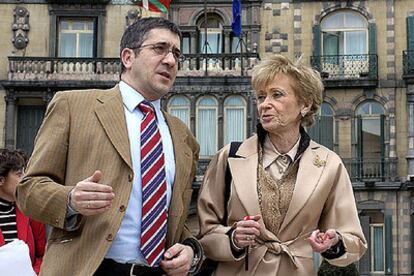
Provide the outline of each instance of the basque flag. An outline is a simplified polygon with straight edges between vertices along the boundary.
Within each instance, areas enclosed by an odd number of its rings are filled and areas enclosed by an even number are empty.
[[[241,17],[241,0],[233,0],[232,5],[233,16],[232,21],[232,30],[234,34],[236,37],[240,37],[241,35],[242,30]]]
[[[170,8],[170,1],[168,0],[134,0],[132,1],[145,9],[153,12],[157,12],[168,13],[168,11]]]

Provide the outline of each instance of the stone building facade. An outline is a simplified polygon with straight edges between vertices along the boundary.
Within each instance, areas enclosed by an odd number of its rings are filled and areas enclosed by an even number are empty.
[[[414,275],[414,40],[414,2],[409,0],[321,1],[301,0],[242,0],[243,33],[241,41],[231,33],[232,0],[224,0],[172,0],[170,13],[166,16],[180,25],[183,32],[182,51],[188,57],[181,65],[174,89],[162,102],[166,110],[182,119],[192,130],[201,144],[201,156],[198,176],[193,187],[198,188],[204,171],[212,155],[229,141],[246,139],[254,132],[257,119],[254,93],[250,85],[250,69],[261,59],[276,53],[283,54],[312,66],[320,72],[325,84],[324,101],[317,124],[308,131],[313,138],[338,153],[347,167],[353,184],[362,226],[369,243],[369,251],[358,264],[361,275]],[[0,102],[0,145],[12,148],[19,147],[31,153],[34,137],[42,119],[47,105],[56,91],[97,87],[106,88],[115,85],[119,76],[119,41],[124,28],[141,16],[160,16],[140,9],[127,0],[92,0],[88,1],[66,0],[0,0],[0,30],[4,37],[0,41],[0,94],[5,100]]]

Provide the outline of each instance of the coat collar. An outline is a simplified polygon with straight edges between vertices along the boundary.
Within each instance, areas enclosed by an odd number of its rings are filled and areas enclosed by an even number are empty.
[[[127,165],[132,169],[132,165],[130,149],[130,145],[128,135],[121,94],[118,85],[113,88],[103,93],[97,99],[100,104],[96,107],[95,112],[97,116],[99,121],[104,129],[110,140],[113,145]]]
[[[297,159],[301,153],[297,178],[291,201],[285,218],[280,228],[279,232],[283,231],[303,208],[311,196],[318,184],[322,173],[325,167],[326,161],[328,154],[326,150],[321,149],[320,145],[312,141],[305,139],[301,144],[299,149]],[[257,190],[257,171],[258,159],[257,144],[259,141],[258,135],[255,135],[243,142],[236,154],[241,158],[229,158],[228,161],[234,184],[237,195],[246,211],[246,214],[251,215],[261,214]],[[263,225],[263,219],[259,221]],[[312,177],[308,177],[311,173]],[[262,225],[263,229],[266,226]]]

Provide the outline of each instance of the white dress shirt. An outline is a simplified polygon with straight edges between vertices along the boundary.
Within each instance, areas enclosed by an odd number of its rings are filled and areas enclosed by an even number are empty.
[[[141,149],[140,140],[140,130],[143,114],[137,106],[144,100],[143,96],[123,81],[120,81],[119,86],[122,97],[127,127],[134,173],[133,185],[127,208],[121,225],[109,251],[107,252],[106,257],[121,263],[129,263],[146,264],[146,261],[140,251],[141,219],[142,198],[141,169],[141,160],[140,153]],[[160,100],[156,100],[151,102],[155,110],[158,126],[161,136],[165,159],[165,163],[167,183],[167,206],[169,206],[172,193],[172,188],[175,176],[175,166],[174,151],[172,139],[168,126],[161,111]]]

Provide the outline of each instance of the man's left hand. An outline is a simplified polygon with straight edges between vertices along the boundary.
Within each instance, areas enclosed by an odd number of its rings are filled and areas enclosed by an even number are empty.
[[[193,249],[189,246],[177,243],[168,249],[164,254],[164,258],[160,264],[161,268],[169,275],[187,275],[191,267],[191,265],[194,255]]]

